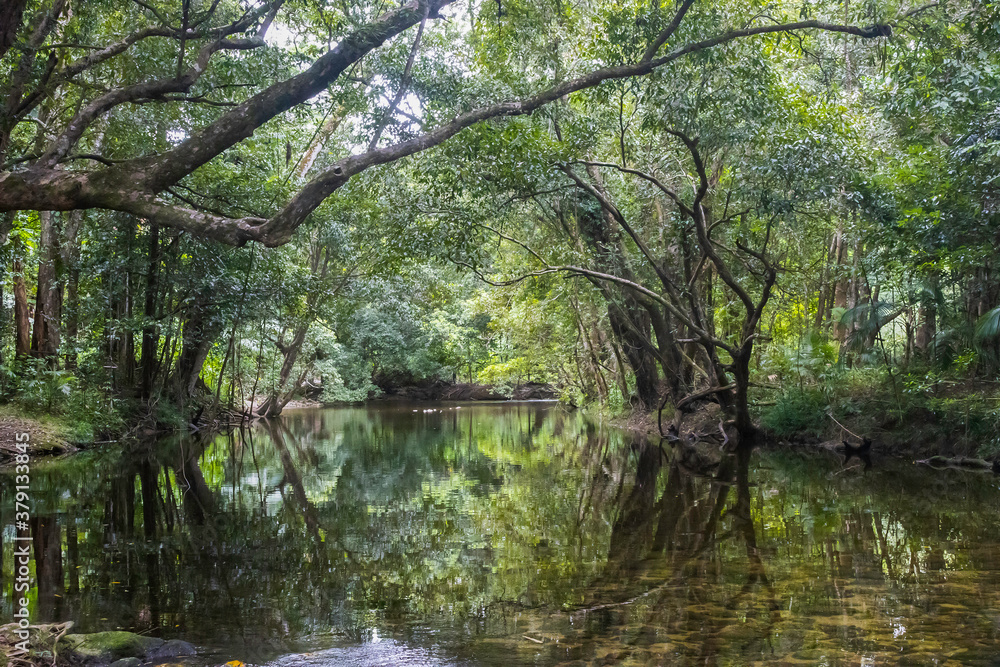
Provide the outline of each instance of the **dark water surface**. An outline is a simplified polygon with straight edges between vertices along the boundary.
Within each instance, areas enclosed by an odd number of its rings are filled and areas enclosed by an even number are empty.
[[[38,580],[34,621],[75,620],[78,632],[123,629],[194,642],[208,654],[193,665],[235,660],[295,667],[306,665],[618,665],[701,664],[953,665],[1000,664],[1000,485],[992,474],[931,470],[900,461],[877,461],[872,470],[845,469],[835,457],[764,451],[743,462],[728,459],[712,474],[695,474],[674,462],[671,450],[599,426],[552,404],[384,404],[362,408],[294,411],[268,424],[222,436],[192,436],[95,451],[32,466],[34,565]],[[13,478],[2,476],[4,619],[12,617]]]

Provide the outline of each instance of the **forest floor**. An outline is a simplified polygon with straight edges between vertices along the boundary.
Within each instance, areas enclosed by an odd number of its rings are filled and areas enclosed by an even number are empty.
[[[5,405],[0,415],[0,465],[14,463],[16,455],[24,452],[17,446],[27,443],[27,452],[31,457],[50,456],[73,452],[77,450],[69,441],[69,430],[56,418],[36,418],[19,414]]]

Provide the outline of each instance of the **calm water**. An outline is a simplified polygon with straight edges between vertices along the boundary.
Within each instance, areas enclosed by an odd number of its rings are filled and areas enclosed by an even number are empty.
[[[546,404],[418,405],[289,412],[282,420],[213,438],[194,436],[89,452],[34,467],[32,478],[37,577],[36,620],[75,620],[79,631],[124,629],[193,641],[207,652],[195,665],[233,660],[280,665],[490,665],[829,664],[1000,664],[1000,481],[990,474],[930,470],[899,461],[876,461],[873,469],[845,468],[838,458],[767,451],[742,462],[728,459],[713,474],[691,474],[655,443],[632,439]],[[3,475],[3,615],[11,618],[12,478]]]

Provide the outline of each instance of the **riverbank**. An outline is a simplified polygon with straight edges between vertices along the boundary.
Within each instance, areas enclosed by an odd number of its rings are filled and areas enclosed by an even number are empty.
[[[381,393],[372,396],[360,403],[325,403],[315,398],[304,397],[293,400],[286,404],[283,411],[368,404],[375,404],[388,401],[471,401],[501,401],[554,400],[558,399],[558,393],[555,388],[547,384],[530,382],[508,387],[468,383],[456,383],[441,381],[428,381],[430,382],[398,385],[387,385],[380,388]],[[261,405],[267,397],[256,397],[254,405]],[[250,410],[249,402],[245,409]]]
[[[908,375],[878,382],[869,377],[863,381],[843,382],[833,386],[808,386],[758,390],[756,416],[769,446],[831,446],[846,440],[860,442],[861,436],[872,440],[877,453],[922,460],[935,456],[992,460],[1000,454],[1000,398],[995,384],[983,382],[925,381],[921,384]],[[18,433],[30,433],[29,455],[48,456],[71,452],[94,441],[93,429],[82,428],[80,420],[61,413],[40,414],[15,403],[0,407],[0,464],[14,462]],[[553,386],[539,383],[525,383],[511,387],[439,381],[386,387],[370,403],[390,401],[469,401],[550,400],[558,397]],[[690,439],[718,439],[722,417],[717,404],[708,402],[684,418],[683,429]],[[660,437],[656,410],[601,415],[612,426],[651,437]],[[214,417],[212,409],[198,415],[200,428],[221,427],[225,423]],[[305,399],[290,402],[286,410],[334,406]],[[665,427],[672,419],[670,408],[663,413]],[[177,419],[172,428],[180,428],[186,422]],[[154,434],[158,429],[151,427],[142,433]]]
[[[771,447],[792,446],[830,449],[845,440],[855,444],[865,437],[873,441],[873,453],[912,459],[927,459],[937,456],[949,458],[971,458],[991,461],[1000,455],[1000,404],[995,385],[980,383],[950,383],[932,391],[911,385],[908,392],[870,385],[846,385],[832,395],[815,387],[773,393],[757,403],[757,422],[764,434],[764,442]],[[708,404],[685,416],[682,429],[689,437],[718,436],[720,414],[717,404]],[[610,417],[614,426],[653,437],[660,437],[656,411],[636,411]],[[672,419],[672,412],[664,411],[664,426]]]
[[[0,465],[14,463],[17,455],[26,453],[31,457],[54,456],[75,452],[78,448],[72,441],[76,436],[75,431],[68,425],[56,416],[28,416],[4,405],[0,410]]]
[[[527,382],[508,387],[468,383],[436,381],[424,383],[403,385],[389,385],[382,387],[382,394],[373,400],[481,401],[512,400],[551,400],[558,397],[556,390],[551,385],[533,382]]]
[[[32,458],[50,457],[74,452],[95,442],[96,427],[79,419],[73,419],[61,412],[43,413],[27,409],[17,402],[0,406],[0,466],[14,464],[17,453],[26,453],[18,449],[20,434],[28,432],[28,455]],[[385,387],[381,394],[370,399],[366,403],[393,401],[504,401],[553,400],[557,398],[557,391],[550,385],[531,382],[508,387],[437,381],[418,384]],[[241,419],[241,412],[210,404],[205,410],[198,409],[193,416],[184,417],[177,410],[161,407],[157,413],[148,413],[139,418],[132,417],[126,428],[126,418],[122,416],[120,430],[112,437],[143,438],[187,428],[206,430],[230,428]],[[345,404],[326,404],[314,399],[302,398],[288,402],[284,411],[340,406]],[[251,408],[249,401],[242,418],[257,419],[246,415]],[[265,397],[258,397],[254,404],[259,405]]]

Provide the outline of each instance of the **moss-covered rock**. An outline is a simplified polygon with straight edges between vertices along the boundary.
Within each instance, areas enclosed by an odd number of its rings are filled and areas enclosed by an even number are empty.
[[[92,665],[109,664],[117,660],[134,657],[145,659],[165,644],[164,640],[122,631],[109,631],[90,634],[74,634],[63,637],[59,644],[60,657],[65,657],[76,663]]]
[[[91,666],[110,665],[117,667],[133,667],[146,661],[192,655],[196,653],[195,647],[189,643],[177,639],[166,641],[122,631],[110,631],[101,633],[65,635],[59,642],[59,657],[70,664]]]
[[[74,624],[68,623],[29,626],[28,653],[20,653],[18,642],[23,641],[17,624],[0,625],[0,667],[7,667],[12,656],[20,659],[13,664],[51,667],[53,663],[53,648],[57,647],[58,666],[68,665],[94,667],[108,666],[115,667],[133,667],[153,661],[197,654],[195,647],[187,642],[175,639],[166,641],[122,631],[114,631],[89,634],[65,634]]]

